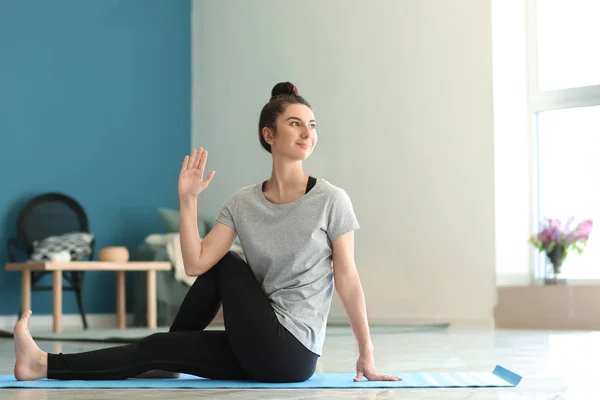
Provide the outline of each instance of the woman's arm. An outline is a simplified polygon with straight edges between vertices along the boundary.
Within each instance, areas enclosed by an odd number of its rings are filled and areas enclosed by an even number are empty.
[[[192,150],[191,154],[184,158],[178,182],[178,191],[180,202],[180,241],[185,271],[188,276],[197,276],[203,274],[215,265],[229,250],[237,235],[234,229],[218,221],[202,241],[198,231],[197,197],[208,187],[216,171],[211,171],[205,179],[204,174],[207,158],[207,151],[201,147],[197,150]]]
[[[359,356],[357,363],[357,376],[354,381],[360,380],[363,375],[370,380],[402,380],[399,378],[379,373],[375,370],[374,361],[374,350],[370,335],[366,310],[365,297],[354,260],[354,232],[349,232],[333,241],[333,262],[335,286],[338,294],[342,302],[358,344]]]
[[[371,355],[373,352],[373,346],[371,341],[366,310],[366,304],[364,294],[358,273],[355,264],[353,255],[354,251],[354,233],[350,232],[340,237],[333,242],[333,262],[335,286],[350,321],[351,327],[357,340],[359,355]]]
[[[197,198],[194,196],[180,196],[180,239],[183,262],[188,276],[193,276],[197,269],[196,266],[199,263],[201,251],[201,241],[199,233],[197,214]]]

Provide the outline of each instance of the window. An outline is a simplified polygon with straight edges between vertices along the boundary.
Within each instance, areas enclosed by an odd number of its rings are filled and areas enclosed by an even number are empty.
[[[597,50],[600,36],[600,25],[597,20],[600,13],[600,2],[593,0],[537,0],[537,37],[538,71],[539,89],[544,90],[552,90],[591,86],[600,84],[600,54]]]
[[[527,47],[529,112],[535,134],[537,161],[537,218],[540,223],[546,217],[565,219],[572,216],[579,220],[592,217],[595,224],[588,246],[582,255],[570,254],[563,265],[563,277],[570,279],[600,279],[600,53],[597,49],[600,27],[596,17],[600,14],[600,2],[587,0],[528,0],[527,19]],[[546,258],[540,257],[536,266],[536,277],[540,278],[546,266]]]

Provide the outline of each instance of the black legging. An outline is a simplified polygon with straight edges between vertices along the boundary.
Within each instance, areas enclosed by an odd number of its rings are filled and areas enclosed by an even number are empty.
[[[168,333],[157,333],[130,344],[75,354],[48,354],[48,379],[77,380],[125,379],[153,369],[190,374],[210,379],[251,380],[270,382],[289,382],[304,381],[313,375],[318,357],[304,346],[280,324],[269,301],[256,280],[247,263],[236,253],[230,252],[208,272],[198,277],[186,296]],[[222,301],[225,331],[204,331],[217,314]]]

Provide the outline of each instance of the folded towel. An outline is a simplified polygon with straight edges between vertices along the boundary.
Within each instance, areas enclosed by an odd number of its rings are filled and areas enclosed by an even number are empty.
[[[87,232],[73,232],[65,234],[50,236],[40,240],[37,240],[32,243],[33,247],[33,252],[30,259],[37,262],[46,260],[59,261],[79,261],[90,255],[92,252],[91,244],[94,239],[94,235]],[[64,252],[69,253],[67,257]]]

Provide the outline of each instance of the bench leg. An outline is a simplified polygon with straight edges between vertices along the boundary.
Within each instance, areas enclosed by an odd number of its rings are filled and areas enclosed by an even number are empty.
[[[59,271],[53,271],[53,284],[52,288],[53,296],[53,332],[57,333],[61,331],[62,305],[62,281],[63,275],[62,271],[58,270]]]
[[[31,309],[31,271],[27,269],[24,269],[21,276],[22,280],[21,285],[22,283],[21,292],[21,314]]]
[[[120,330],[126,328],[126,314],[125,285],[125,271],[116,271],[117,283],[116,291],[117,313],[117,325]]]
[[[153,329],[157,329],[157,309],[156,286],[156,270],[147,270],[147,318],[148,328]]]

